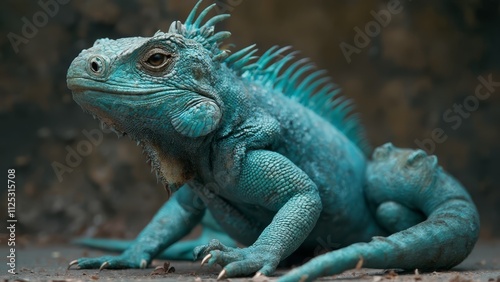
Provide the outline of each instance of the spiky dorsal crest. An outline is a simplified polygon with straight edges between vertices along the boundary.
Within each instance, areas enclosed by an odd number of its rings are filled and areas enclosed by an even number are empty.
[[[215,32],[214,25],[231,16],[227,14],[217,15],[209,19],[202,25],[203,21],[207,15],[217,4],[212,4],[206,8],[196,17],[197,12],[203,0],[199,0],[187,18],[184,24],[178,21],[172,23],[169,30],[170,33],[176,33],[200,43],[213,54],[213,58],[225,64],[242,77],[260,83],[264,86],[275,90],[274,92],[281,93],[314,111],[334,125],[367,154],[370,150],[364,131],[359,122],[359,116],[353,112],[353,104],[351,100],[340,96],[340,89],[325,75],[326,71],[317,69],[308,59],[295,59],[297,52],[290,52],[291,46],[282,47],[274,46],[260,56],[254,56],[257,51],[254,44],[229,55],[229,51],[218,48],[222,41],[232,35],[227,31]]]
[[[296,52],[290,52],[291,46],[281,47],[273,46],[260,57],[254,55],[257,51],[254,44],[236,52],[227,57],[224,62],[241,76],[269,87],[312,110],[333,124],[355,143],[367,154],[371,151],[364,132],[359,120],[359,115],[353,112],[354,106],[351,100],[340,95],[340,90],[326,74],[326,70],[319,70],[306,58],[296,60]]]
[[[223,14],[217,15],[209,19],[203,24],[202,23],[209,12],[215,8],[216,4],[212,4],[206,8],[197,16],[197,12],[203,0],[199,0],[190,13],[184,23],[177,21],[173,22],[170,27],[168,32],[180,34],[186,38],[195,40],[201,44],[207,49],[212,52],[215,60],[223,60],[228,56],[228,52],[218,49],[222,41],[230,37],[231,33],[227,31],[222,31],[215,33],[215,25],[231,16],[228,14]]]

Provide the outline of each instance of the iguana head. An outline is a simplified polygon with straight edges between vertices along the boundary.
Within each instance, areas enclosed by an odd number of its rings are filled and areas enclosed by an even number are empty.
[[[389,142],[375,149],[367,170],[367,178],[369,185],[374,185],[378,187],[391,186],[399,186],[403,185],[418,188],[426,188],[434,184],[437,174],[440,169],[436,156],[429,156],[422,150],[403,149],[395,147]]]
[[[158,32],[151,37],[133,37],[114,40],[108,39],[98,39],[91,48],[84,50],[74,59],[67,73],[67,83],[73,94],[74,100],[84,109],[121,134],[128,135],[142,144],[151,159],[159,177],[167,184],[181,184],[190,176],[189,161],[186,153],[194,152],[193,148],[217,128],[221,120],[223,103],[218,95],[220,86],[213,75],[221,65],[219,61],[228,56],[218,48],[220,41],[230,36],[228,32],[214,33],[214,25],[229,16],[218,15],[201,24],[205,16],[216,4],[210,6],[195,17],[200,1],[195,7],[184,24],[177,21],[172,24],[168,32]]]
[[[67,78],[68,87],[72,90],[75,101],[87,111],[98,117],[105,123],[120,132],[130,134],[136,138],[143,139],[142,133],[155,134],[159,137],[173,138],[176,134],[193,138],[204,136],[216,129],[221,117],[221,112],[216,90],[210,84],[210,71],[214,65],[210,53],[197,42],[185,38],[179,34],[158,32],[155,36],[149,38],[137,37],[114,40],[106,39],[97,40],[92,48],[83,51],[72,63],[68,71]]]

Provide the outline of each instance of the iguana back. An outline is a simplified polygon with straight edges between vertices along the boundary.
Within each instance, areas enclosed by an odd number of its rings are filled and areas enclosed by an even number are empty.
[[[181,34],[186,38],[190,38],[199,42],[214,54],[215,58],[235,72],[241,78],[261,85],[271,93],[277,95],[281,94],[311,110],[333,125],[344,134],[366,154],[370,153],[370,147],[365,136],[365,131],[359,121],[359,115],[353,112],[354,107],[352,101],[340,95],[341,89],[333,83],[324,70],[317,70],[314,64],[307,58],[297,59],[297,52],[290,51],[290,46],[283,47],[273,46],[260,56],[256,55],[258,50],[254,44],[232,53],[228,50],[218,48],[223,40],[231,34],[225,30],[214,34],[214,24],[230,16],[225,14],[215,16],[207,21],[204,25],[201,25],[206,15],[214,8],[215,4],[209,6],[196,17],[200,5],[203,1],[199,1],[193,9],[184,23],[174,22],[170,27],[169,32]]]

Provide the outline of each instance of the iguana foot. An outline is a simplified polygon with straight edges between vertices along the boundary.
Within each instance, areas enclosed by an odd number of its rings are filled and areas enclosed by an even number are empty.
[[[272,246],[252,246],[245,248],[234,248],[225,246],[217,240],[213,239],[209,244],[196,247],[194,250],[194,255],[195,259],[199,259],[203,257],[202,265],[206,263],[210,266],[217,264],[221,265],[223,269],[219,275],[218,279],[237,276],[248,275],[256,273],[260,275],[268,275],[274,272],[280,260],[280,255],[278,250]]]
[[[116,269],[139,268],[144,269],[149,265],[150,259],[146,256],[132,256],[123,254],[119,256],[104,256],[96,258],[82,258],[73,261],[69,264],[68,268],[69,270],[73,265],[77,265],[77,269],[97,269],[101,270],[106,269]]]

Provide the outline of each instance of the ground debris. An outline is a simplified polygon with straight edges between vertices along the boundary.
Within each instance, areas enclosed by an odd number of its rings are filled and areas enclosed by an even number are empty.
[[[457,274],[457,275],[452,278],[451,278],[449,282],[473,282],[473,280],[469,279],[466,278],[462,276]]]
[[[394,278],[398,277],[398,275],[395,271],[391,269],[390,271],[389,269],[389,271],[385,273],[383,277],[386,279],[396,279]]]
[[[165,263],[161,266],[157,266],[154,270],[150,275],[165,275],[170,273],[174,273],[175,272],[175,268],[170,266],[170,262],[163,262]]]
[[[362,256],[359,256],[359,259],[356,265],[355,269],[358,270],[362,268],[364,261],[364,260]]]
[[[414,274],[415,274],[414,279],[417,280],[422,280],[422,277],[421,277],[419,272],[418,269],[415,269]]]

